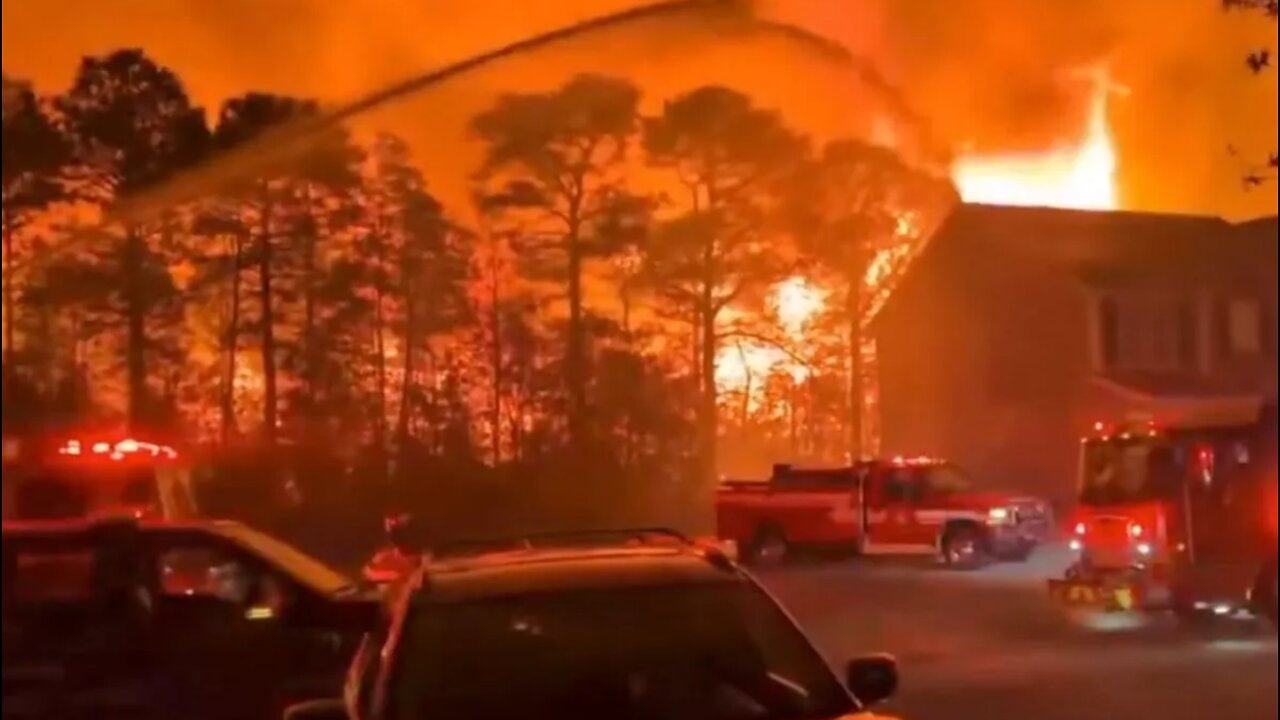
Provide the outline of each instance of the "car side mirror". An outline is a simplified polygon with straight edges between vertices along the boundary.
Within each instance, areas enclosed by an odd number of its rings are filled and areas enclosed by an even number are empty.
[[[344,704],[341,700],[319,700],[295,705],[287,709],[283,716],[283,720],[350,720]]]
[[[867,706],[873,706],[891,699],[897,693],[900,679],[897,661],[893,657],[885,655],[876,655],[854,660],[849,663],[846,674],[846,685],[858,701]]]

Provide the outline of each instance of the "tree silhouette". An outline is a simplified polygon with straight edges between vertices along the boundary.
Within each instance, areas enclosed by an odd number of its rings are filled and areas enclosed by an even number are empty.
[[[803,140],[787,129],[778,114],[755,107],[750,98],[726,87],[706,87],[668,102],[660,116],[645,121],[645,145],[652,163],[672,170],[688,195],[676,205],[683,213],[665,226],[649,247],[653,276],[665,293],[690,305],[697,330],[700,400],[699,423],[704,480],[715,477],[718,428],[717,358],[721,337],[720,321],[725,310],[749,292],[779,278],[785,269],[785,257],[766,234],[781,197],[782,182],[803,159],[807,148]]]
[[[4,77],[2,179],[3,201],[3,260],[4,369],[6,381],[15,369],[19,300],[17,284],[25,248],[20,247],[19,235],[32,216],[66,195],[58,174],[68,160],[68,147],[65,137],[54,124],[34,93],[27,87]]]
[[[588,436],[588,387],[587,330],[583,287],[584,269],[588,260],[617,251],[613,236],[600,232],[603,221],[617,219],[620,207],[635,204],[625,190],[627,153],[638,122],[639,91],[627,81],[588,75],[575,78],[557,91],[545,94],[507,96],[473,121],[473,129],[489,146],[481,176],[489,189],[487,205],[492,212],[500,209],[529,216],[528,234],[520,251],[539,264],[543,272],[565,281],[569,308],[565,376],[569,399],[568,415],[571,443],[581,450]]]
[[[398,137],[384,134],[375,139],[370,151],[372,171],[361,195],[366,217],[360,244],[364,291],[373,307],[373,345],[375,373],[375,399],[374,436],[377,447],[385,447],[390,385],[399,384],[395,441],[402,450],[409,445],[416,401],[422,395],[418,360],[430,335],[453,328],[467,316],[465,283],[470,255],[466,246],[446,221],[441,204],[429,193],[421,171],[413,165],[408,145]],[[398,383],[389,383],[387,334],[396,333],[400,362]]]
[[[251,235],[256,239],[252,252],[257,271],[261,362],[264,390],[262,424],[264,441],[274,445],[280,426],[280,394],[278,330],[278,274],[282,251],[301,263],[301,293],[304,298],[303,361],[307,392],[313,395],[316,375],[315,320],[316,279],[315,260],[319,221],[314,213],[317,187],[347,187],[355,183],[353,167],[359,156],[343,129],[336,127],[309,142],[304,152],[283,157],[271,165],[256,167],[253,177],[233,177],[226,190],[240,204]],[[225,153],[254,141],[289,124],[316,116],[320,108],[312,101],[256,93],[229,100],[221,110],[215,134],[216,146]],[[300,246],[280,247],[285,239],[302,239]]]
[[[176,173],[200,160],[207,149],[208,133],[202,109],[192,105],[177,75],[152,61],[139,50],[122,50],[106,56],[84,59],[71,89],[57,100],[57,107],[67,121],[77,162],[92,172],[84,191],[103,203],[110,219],[114,205],[158,187]],[[170,234],[170,216],[146,226],[126,221],[120,222],[120,239],[110,251],[113,303],[125,328],[126,378],[130,402],[129,417],[134,425],[147,420],[155,411],[148,383],[148,352],[154,344],[148,333],[148,319],[175,297],[167,267],[157,253],[157,245]]]

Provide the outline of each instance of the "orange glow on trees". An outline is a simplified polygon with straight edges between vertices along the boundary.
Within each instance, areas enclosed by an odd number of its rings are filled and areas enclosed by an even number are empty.
[[[999,155],[972,154],[960,157],[954,167],[954,179],[964,200],[971,203],[1091,210],[1115,210],[1121,203],[1117,177],[1118,154],[1110,120],[1110,101],[1119,88],[1113,83],[1107,69],[1090,70],[1088,77],[1093,85],[1086,128],[1082,137],[1042,151]]]

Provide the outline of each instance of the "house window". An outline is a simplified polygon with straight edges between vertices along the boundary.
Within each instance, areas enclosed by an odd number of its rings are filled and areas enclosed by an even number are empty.
[[[1196,367],[1199,344],[1197,317],[1193,303],[1173,298],[1134,295],[1130,296],[1109,296],[1100,300],[1098,308],[1098,324],[1100,358],[1106,370],[1175,371]]]
[[[1262,314],[1260,304],[1257,300],[1234,300],[1228,304],[1227,324],[1230,355],[1238,356],[1251,356],[1260,354],[1262,350]]]

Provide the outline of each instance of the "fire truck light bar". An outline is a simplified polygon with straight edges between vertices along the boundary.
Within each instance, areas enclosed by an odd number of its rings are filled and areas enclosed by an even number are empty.
[[[144,456],[160,459],[176,460],[179,454],[172,447],[143,442],[133,439],[125,439],[113,445],[106,442],[97,442],[92,445],[91,450],[93,456],[105,456],[114,461],[122,461],[129,457]],[[58,450],[59,455],[70,457],[78,457],[86,455],[85,446],[80,440],[70,440]]]

